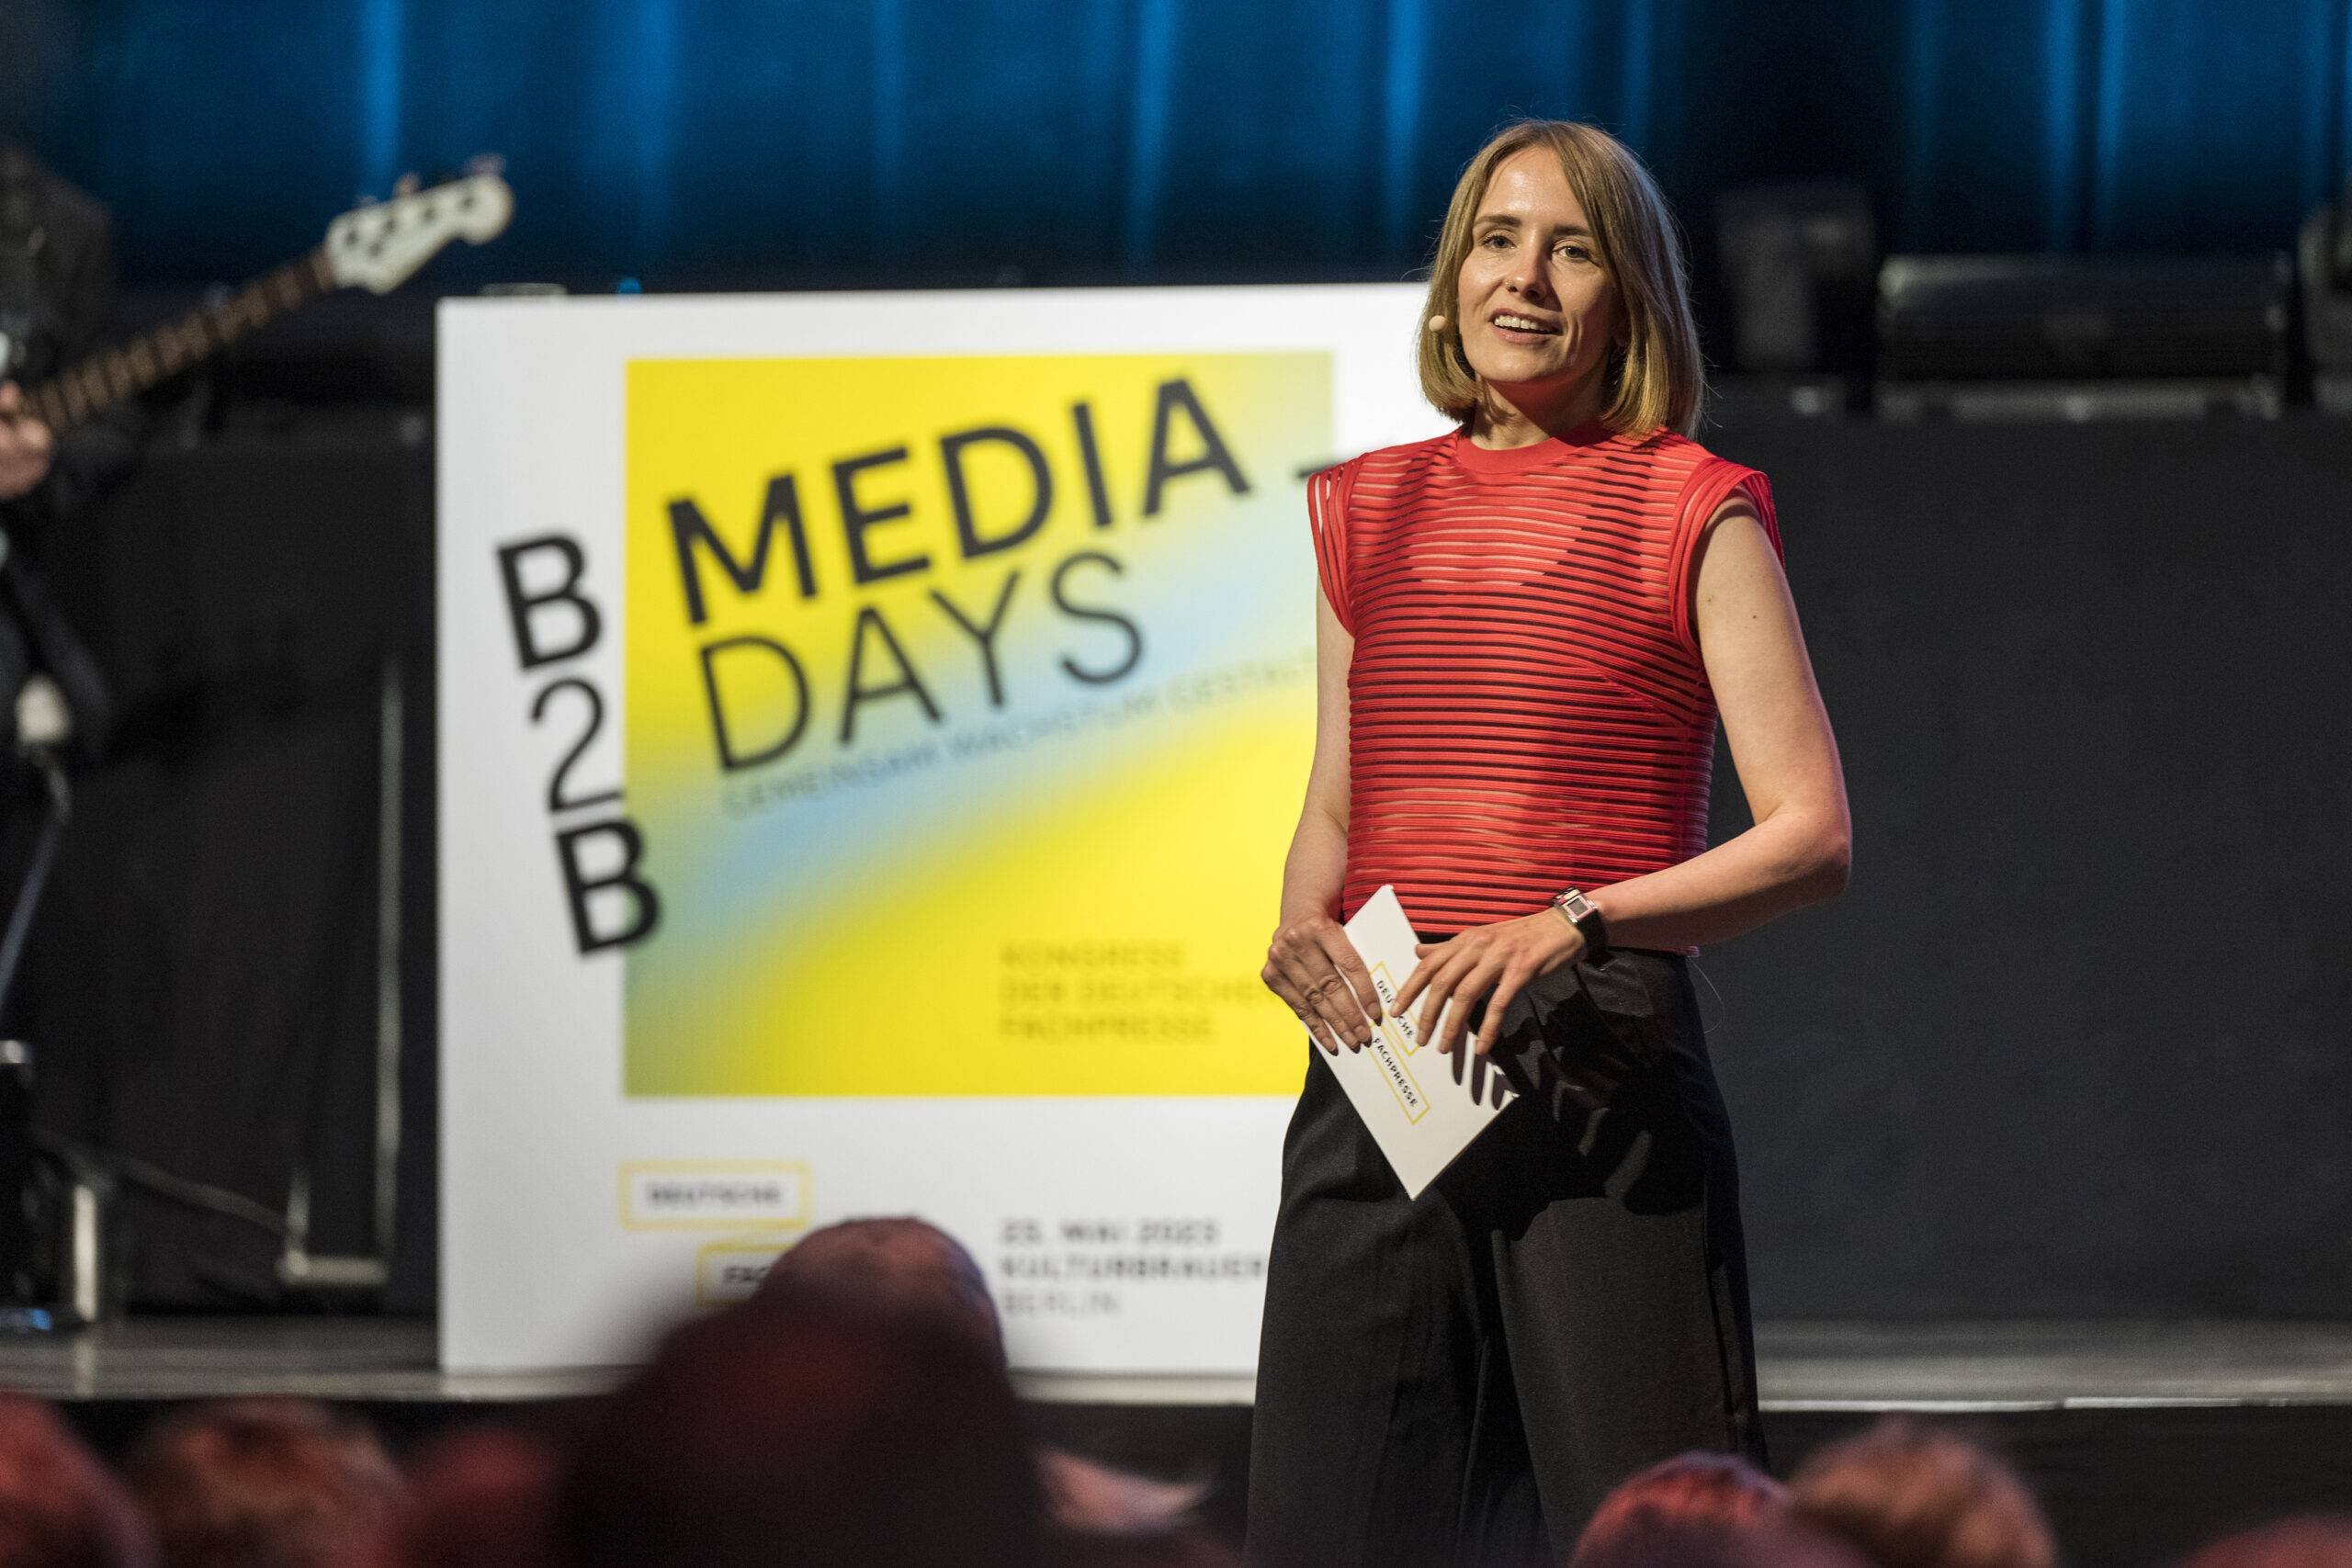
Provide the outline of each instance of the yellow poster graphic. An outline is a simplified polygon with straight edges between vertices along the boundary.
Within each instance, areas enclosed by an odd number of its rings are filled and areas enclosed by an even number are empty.
[[[624,1089],[632,1096],[1287,1095],[1305,1066],[1300,1030],[1258,981],[1312,740],[1314,574],[1303,516],[1303,474],[1332,459],[1329,355],[1318,353],[638,360],[626,372],[623,730],[626,792],[662,914],[625,956]]]

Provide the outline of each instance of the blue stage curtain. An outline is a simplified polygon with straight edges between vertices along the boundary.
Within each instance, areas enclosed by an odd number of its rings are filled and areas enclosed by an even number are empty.
[[[2345,176],[2352,0],[26,0],[72,48],[49,48],[25,122],[39,150],[116,205],[133,281],[195,281],[248,274],[306,242],[358,191],[382,191],[399,170],[503,152],[522,198],[516,232],[453,276],[641,276],[650,285],[1402,276],[1421,262],[1453,175],[1487,131],[1518,112],[1590,118],[1616,130],[1647,156],[1702,239],[1714,191],[1751,181],[1846,175],[1869,185],[1893,249],[2234,251],[2279,245]]]

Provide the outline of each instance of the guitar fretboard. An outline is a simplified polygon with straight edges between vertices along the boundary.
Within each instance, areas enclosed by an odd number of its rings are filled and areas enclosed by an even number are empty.
[[[28,412],[59,434],[230,344],[282,312],[336,288],[322,247],[250,282],[229,299],[199,308],[178,321],[95,355],[25,395]]]

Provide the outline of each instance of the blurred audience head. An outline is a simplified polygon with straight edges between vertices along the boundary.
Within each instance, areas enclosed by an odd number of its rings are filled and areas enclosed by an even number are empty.
[[[1787,1493],[1781,1483],[1735,1455],[1694,1451],[1656,1464],[1628,1479],[1609,1495],[1589,1522],[1570,1560],[1577,1563],[1621,1537],[1662,1528],[1717,1529],[1735,1532],[1753,1529],[1781,1518],[1787,1508]]]
[[[126,1463],[126,1478],[149,1516],[164,1568],[311,1568],[342,1563],[389,1520],[402,1491],[398,1473],[370,1430],[307,1400],[253,1400],[198,1406],[163,1418],[143,1436]]]
[[[1881,1568],[2052,1568],[2057,1555],[2046,1520],[2028,1488],[2005,1461],[1981,1444],[1952,1432],[1893,1416],[1811,1455],[1790,1486],[1795,1510],[1804,1520],[1846,1540]]]
[[[2352,1514],[2314,1514],[2289,1517],[2228,1536],[2199,1550],[2187,1560],[2182,1568],[2352,1568]]]
[[[583,1437],[557,1495],[557,1544],[574,1568],[639,1568],[648,1563],[718,1568],[790,1562],[807,1568],[912,1568],[918,1564],[1032,1564],[1045,1554],[1044,1507],[1024,1416],[1000,1359],[961,1331],[916,1314],[876,1310],[834,1294],[780,1292],[677,1329],[646,1369],[603,1406]]]
[[[0,1568],[151,1568],[155,1560],[151,1541],[132,1500],[45,1403],[26,1396],[0,1393]]]
[[[1164,1535],[1190,1529],[1208,1487],[1202,1482],[1169,1482],[1118,1470],[1051,1447],[1038,1451],[1035,1459],[1050,1517],[1057,1525],[1074,1531],[1131,1537]]]
[[[955,1238],[935,1225],[911,1216],[851,1219],[814,1230],[777,1258],[757,1294],[768,1302],[791,1292],[835,1296],[868,1308],[924,1315],[1002,1359],[1001,1325],[981,1265]]]
[[[560,1461],[549,1446],[509,1428],[481,1427],[453,1435],[429,1448],[412,1467],[407,1500],[363,1562],[366,1568],[559,1568],[553,1538],[553,1502]]]
[[[862,1310],[907,1314],[972,1344],[1002,1365],[1004,1355],[1001,1325],[981,1265],[946,1231],[916,1217],[878,1217],[848,1220],[817,1229],[778,1258],[754,1300],[770,1305],[794,1299],[829,1300]],[[1066,1529],[1126,1541],[1121,1549],[1146,1550],[1145,1537],[1178,1542],[1206,1490],[1198,1483],[1170,1483],[1125,1472],[1059,1450],[1045,1448],[1035,1455],[1049,1518]]]
[[[1720,1522],[1662,1520],[1580,1544],[1571,1561],[1578,1568],[1872,1568],[1870,1562],[1846,1543],[1785,1517],[1736,1528]]]
[[[1065,1537],[1052,1560],[1057,1568],[1240,1568],[1240,1559],[1233,1551],[1202,1532],[1189,1529],[1140,1532],[1107,1531],[1078,1532]]]

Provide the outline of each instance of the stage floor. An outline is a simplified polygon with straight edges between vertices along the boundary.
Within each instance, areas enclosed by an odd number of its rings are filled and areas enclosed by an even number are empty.
[[[2352,1323],[2002,1322],[1947,1324],[1766,1323],[1758,1330],[1761,1391],[1768,1412],[1865,1412],[1891,1410],[1984,1413],[2174,1406],[2352,1404]],[[167,1400],[286,1393],[369,1404],[416,1402],[475,1405],[568,1400],[604,1393],[623,1374],[616,1369],[447,1374],[435,1364],[434,1327],[426,1321],[316,1317],[229,1318],[144,1317],[62,1336],[0,1337],[0,1384],[59,1400]],[[1123,1377],[1033,1372],[1019,1378],[1025,1394],[1043,1404],[1232,1406],[1250,1403],[1248,1377]]]

